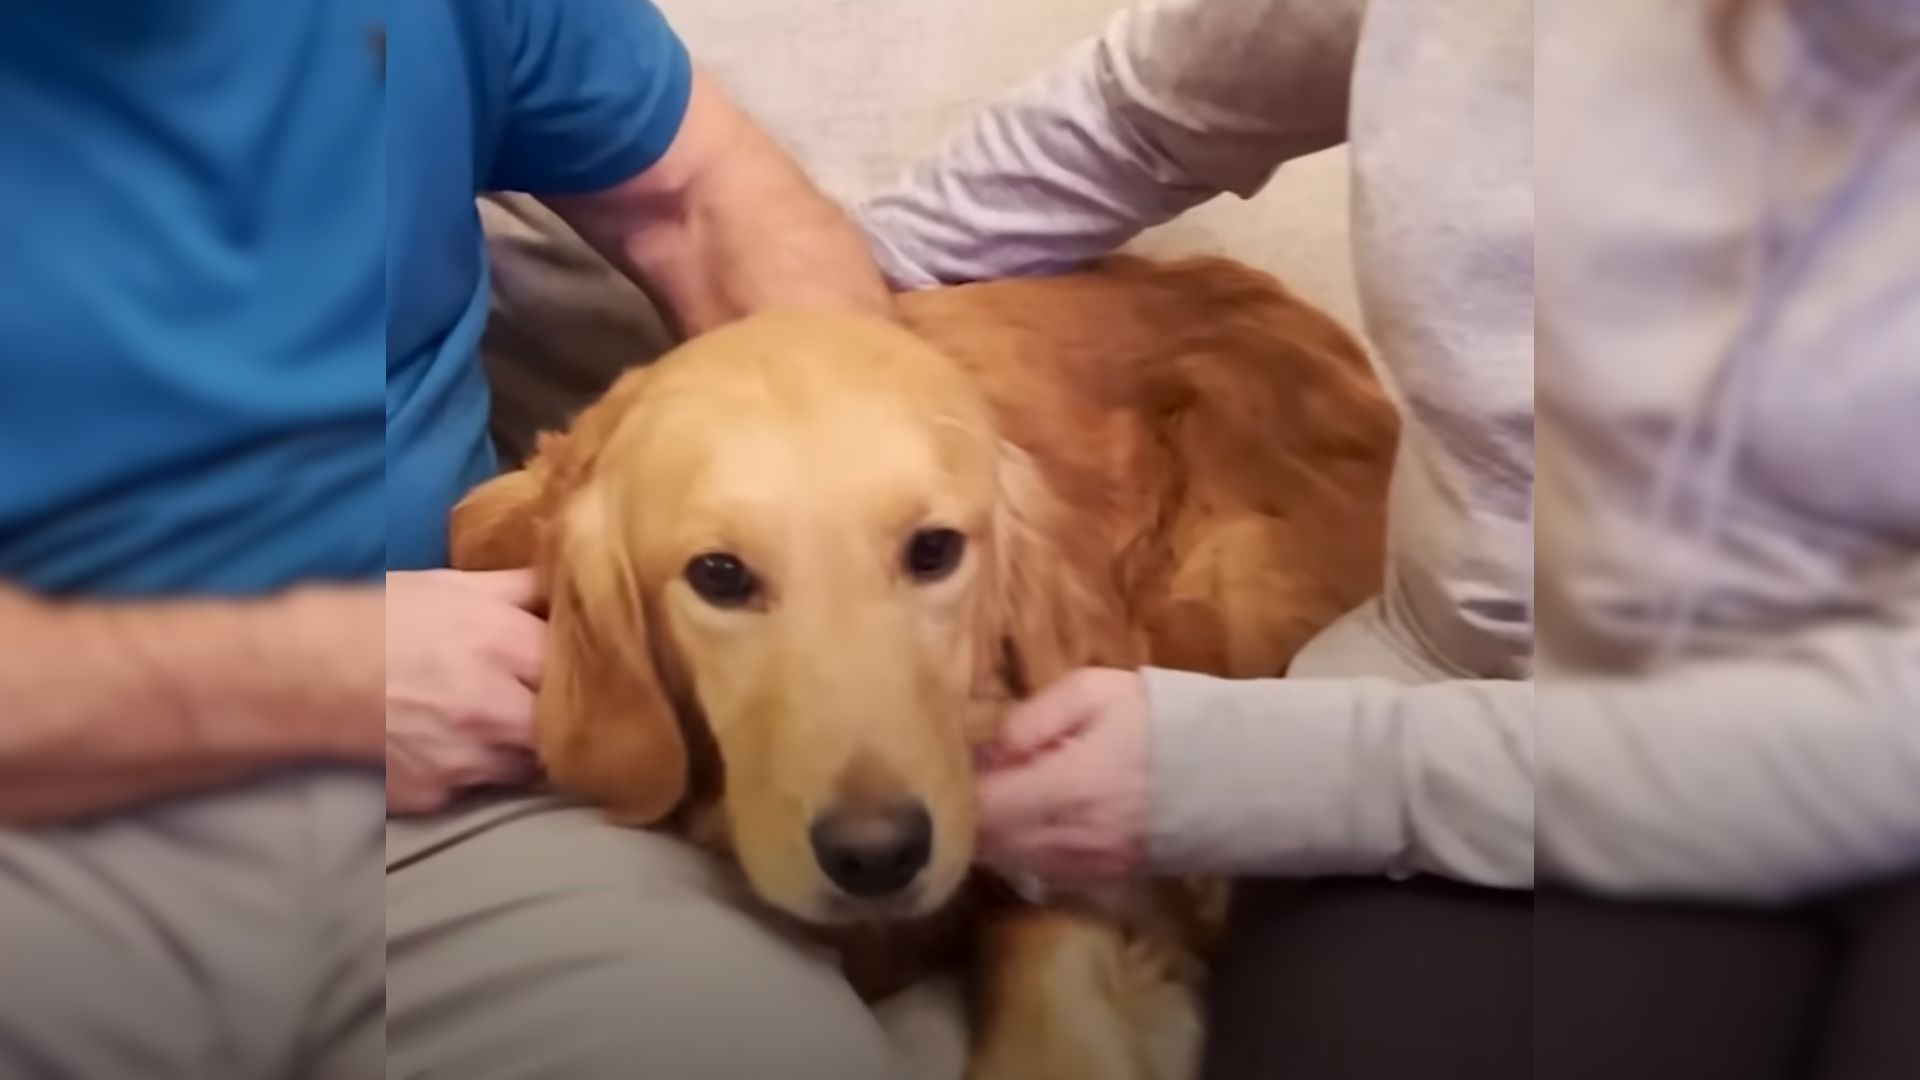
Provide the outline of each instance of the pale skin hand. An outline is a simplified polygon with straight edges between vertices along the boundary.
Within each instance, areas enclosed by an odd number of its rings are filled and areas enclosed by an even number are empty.
[[[390,815],[427,813],[441,809],[463,791],[482,786],[511,786],[526,783],[536,772],[532,755],[534,698],[544,655],[545,623],[531,611],[538,602],[537,586],[531,571],[474,572],[432,571],[390,573],[387,578],[387,796]]]
[[[980,858],[990,866],[1015,878],[1033,877],[1048,885],[1073,889],[1094,888],[1127,880],[1143,868],[1150,793],[1148,707],[1143,681],[1138,672],[1085,668],[1064,677],[1009,713],[998,741],[984,753],[978,785]]]
[[[379,588],[313,587],[261,599],[56,604],[0,585],[0,826],[21,827],[69,821],[124,809],[150,800],[231,783],[275,767],[304,762],[378,763],[384,666],[379,645],[384,607]]]

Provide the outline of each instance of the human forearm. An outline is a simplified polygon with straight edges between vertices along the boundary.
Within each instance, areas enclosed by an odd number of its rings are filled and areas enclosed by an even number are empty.
[[[548,199],[549,203],[618,269],[664,301],[682,332],[697,333],[753,312],[779,308],[838,308],[891,317],[893,304],[864,239],[837,205],[823,195],[771,138],[703,76],[697,73],[681,134],[661,161],[635,180],[605,193]]]
[[[1116,250],[1146,229],[1165,222],[1221,193],[1219,188],[1186,174],[1113,105],[1102,70],[1102,42],[1083,44],[1055,71],[998,102],[955,134],[934,157],[915,165],[894,185],[855,209],[889,283],[903,290],[1067,271]]]
[[[1415,870],[1493,885],[1531,885],[1536,851],[1544,878],[1555,884],[1622,895],[1756,903],[1789,901],[1920,865],[1920,645],[1908,632],[1879,629],[1820,635],[1766,658],[1702,660],[1642,678],[1543,673],[1536,683],[1460,681],[1411,686],[1371,679],[1231,681],[1152,673],[1155,795],[1153,854],[1167,868],[1300,876]]]
[[[376,760],[382,749],[384,613],[379,589],[301,590],[268,600],[59,605],[0,590],[0,699],[7,703],[0,725],[0,824],[19,825],[73,818],[223,782],[283,764],[312,760]]]
[[[1565,883],[1618,894],[1783,903],[1920,866],[1920,635],[1876,628],[1812,634],[1766,657],[1704,660],[1649,678],[1574,678],[1542,673],[1539,703],[1541,820],[1539,847],[1544,875]]]
[[[1335,145],[1344,138],[1349,84],[1364,3],[1357,0],[1153,0],[1117,13],[1100,36],[1073,49],[1051,71],[980,113],[936,154],[857,211],[891,283],[902,288],[1061,271],[1110,252],[1140,233],[1226,191],[1250,197],[1284,161]]]
[[[1531,887],[1534,873],[1534,686],[1527,682],[1476,680],[1408,686],[1381,679],[1226,680],[1153,670],[1147,674],[1152,732],[1153,817],[1150,857],[1166,870],[1293,877],[1424,872],[1491,886]]]

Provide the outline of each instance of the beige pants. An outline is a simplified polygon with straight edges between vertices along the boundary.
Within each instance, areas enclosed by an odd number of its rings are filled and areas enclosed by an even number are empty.
[[[498,801],[449,816],[390,824],[388,840],[388,1076],[393,1080],[894,1080],[946,1075],[957,1052],[958,1015],[936,996],[896,1003],[878,1017],[851,992],[828,954],[776,931],[752,913],[731,867],[669,837],[607,825],[593,812],[547,799]]]
[[[240,787],[154,804],[139,811],[65,828],[0,833],[0,1080],[365,1080],[382,1070],[382,933],[379,848],[385,796],[378,773],[309,771],[279,775]]]

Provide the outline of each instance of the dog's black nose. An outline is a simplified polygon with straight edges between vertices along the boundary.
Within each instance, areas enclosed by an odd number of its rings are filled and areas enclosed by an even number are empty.
[[[932,821],[925,808],[915,801],[878,809],[850,809],[827,812],[816,819],[810,830],[811,844],[818,864],[833,883],[850,895],[864,899],[878,899],[903,891],[929,863],[932,845]]]

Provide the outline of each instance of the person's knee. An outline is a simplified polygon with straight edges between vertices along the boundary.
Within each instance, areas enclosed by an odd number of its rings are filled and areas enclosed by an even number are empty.
[[[600,991],[609,1003],[629,1003],[606,1019],[618,1029],[607,1033],[607,1041],[644,1062],[646,1075],[664,1080],[890,1080],[895,1075],[886,1036],[873,1014],[826,960],[723,909],[682,911],[667,920],[680,937],[675,948],[625,950],[602,974]],[[650,1003],[645,1015],[631,1010],[636,1002]]]
[[[526,986],[473,1007],[462,1022],[465,1033],[445,1032],[423,1041],[389,1030],[389,1054],[403,1066],[419,1066],[419,1076],[449,1074],[498,1077],[502,1080],[536,1076],[645,1076],[655,1080],[892,1080],[891,1052],[877,1023],[858,1000],[811,975],[796,977],[775,960],[766,970],[750,975],[731,965],[715,966],[692,948],[653,953],[634,949],[601,958],[586,969],[558,977],[530,965]],[[523,1070],[507,1064],[516,1060],[529,1063]],[[415,1075],[404,1067],[396,1076]]]
[[[388,1047],[396,1077],[451,1075],[482,1077],[641,1075],[666,1080],[892,1080],[892,1050],[883,1030],[825,954],[775,932],[758,919],[715,896],[673,891],[667,897],[601,881],[494,899],[477,910],[450,908],[435,915],[407,914],[411,930],[390,944],[388,958]]]

